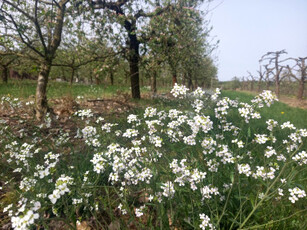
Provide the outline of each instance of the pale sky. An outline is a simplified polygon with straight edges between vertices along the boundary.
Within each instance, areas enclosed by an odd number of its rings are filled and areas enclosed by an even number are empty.
[[[211,3],[211,8],[217,6],[209,15],[213,29],[210,36],[216,36],[220,43],[218,48],[215,54],[218,58],[217,62],[218,66],[218,77],[220,81],[230,80],[235,76],[240,77],[248,75],[247,70],[254,74],[259,68],[258,61],[262,55],[270,51],[276,51],[284,49],[289,53],[283,57],[303,57],[307,56],[307,0],[216,0]]]

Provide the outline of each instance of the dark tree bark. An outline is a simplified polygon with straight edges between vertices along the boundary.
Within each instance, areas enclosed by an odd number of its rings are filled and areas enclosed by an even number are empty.
[[[307,58],[307,57],[305,58],[300,58],[301,64],[300,68],[301,72],[301,77],[299,83],[299,88],[297,98],[300,100],[304,99],[303,98],[304,93],[305,83],[307,76],[307,67],[305,63],[305,61]]]
[[[48,107],[46,89],[47,89],[48,79],[51,68],[51,62],[46,62],[48,63],[42,63],[40,69],[40,71],[38,77],[36,92],[36,117],[38,120],[42,120],[46,113],[47,113]]]
[[[130,72],[131,90],[132,98],[136,99],[140,99],[141,97],[140,93],[139,74],[139,42],[136,35],[135,26],[136,21],[132,21],[132,23],[127,20],[125,20],[125,27],[128,33],[128,37],[129,37],[128,41],[129,45],[129,60]]]
[[[172,78],[172,85],[174,86],[177,82],[177,77],[176,73],[173,73]]]
[[[114,84],[114,77],[113,72],[111,69],[110,76],[110,80],[112,87]]]
[[[8,83],[8,79],[9,71],[7,66],[4,66],[3,68],[2,77],[3,83],[7,84]]]
[[[157,71],[155,70],[153,70],[153,73],[151,77],[151,92],[154,94],[158,93],[157,92],[157,87],[156,83],[157,77]]]
[[[191,76],[189,76],[188,81],[188,88],[193,91],[194,89],[194,87]]]

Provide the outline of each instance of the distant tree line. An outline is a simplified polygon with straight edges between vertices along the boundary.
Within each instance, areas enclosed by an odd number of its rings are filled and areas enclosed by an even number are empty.
[[[241,77],[234,77],[230,83],[229,81],[228,87],[235,89],[258,91],[258,92],[264,89],[269,89],[273,88],[277,96],[279,97],[281,93],[281,89],[283,88],[284,93],[288,94],[295,93],[298,100],[303,100],[305,93],[305,84],[307,80],[307,67],[306,63],[307,57],[299,57],[295,58],[291,57],[282,57],[287,53],[284,49],[279,51],[265,53],[259,60],[259,69],[256,74],[252,74],[251,72],[247,71],[248,75]]]

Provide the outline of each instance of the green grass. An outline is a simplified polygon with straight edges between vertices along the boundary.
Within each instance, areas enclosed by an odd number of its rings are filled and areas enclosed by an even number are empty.
[[[284,122],[289,121],[297,127],[300,128],[307,128],[307,110],[291,107],[283,103],[279,102],[275,102],[271,107],[267,108],[266,107],[261,110],[262,119],[268,120],[269,119],[273,119],[277,121],[281,124]],[[246,93],[233,91],[223,91],[223,96],[229,97],[231,99],[237,99],[242,102],[250,102],[250,100],[255,97],[254,96]]]
[[[47,90],[47,98],[56,98],[69,95],[74,97],[81,96],[100,98],[105,97],[115,96],[119,92],[126,93],[130,94],[130,88],[127,86],[121,86],[113,85],[115,86],[107,85],[91,85],[75,84],[71,85],[65,82],[56,82],[52,81],[48,83]],[[36,85],[36,81],[30,80],[13,80],[6,84],[0,83],[0,95],[1,97],[9,94],[13,97],[22,98],[26,99],[35,95]],[[149,91],[145,87],[141,87],[141,93],[148,92]]]

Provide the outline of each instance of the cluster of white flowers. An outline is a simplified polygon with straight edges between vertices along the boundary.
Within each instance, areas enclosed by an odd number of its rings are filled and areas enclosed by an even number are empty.
[[[4,106],[8,106],[12,109],[20,108],[22,105],[22,103],[19,98],[14,98],[10,97],[10,95],[6,96],[1,97],[1,105]]]
[[[36,146],[33,144],[23,143],[20,147],[16,141],[14,141],[7,145],[5,147],[7,151],[9,154],[9,159],[7,159],[8,163],[12,162],[12,161],[16,162],[17,165],[23,166],[27,166],[29,165],[28,160],[32,158],[34,154],[38,152],[40,150],[34,150],[34,146]]]
[[[238,168],[239,174],[245,174],[247,177],[251,175],[252,172],[251,171],[250,165],[248,164],[238,164]]]
[[[184,186],[186,182],[190,183],[190,186],[193,191],[194,191],[198,188],[197,187],[196,185],[200,183],[203,179],[205,179],[207,173],[205,172],[201,172],[197,169],[192,170],[194,171],[189,170],[190,166],[186,165],[186,163],[187,159],[182,159],[180,162],[180,167],[178,164],[178,159],[173,159],[173,160],[170,164],[170,169],[171,167],[173,173],[176,175],[176,180],[175,178],[174,182],[179,183],[179,186]]]
[[[264,144],[271,139],[265,134],[255,134],[255,138],[254,141],[259,144]]]
[[[212,196],[213,195],[219,195],[220,193],[219,194],[218,188],[211,185],[207,186],[204,186],[204,187],[200,189],[202,196],[202,200],[206,199],[210,199]]]
[[[157,109],[156,108],[148,107],[145,109],[144,116],[144,118],[151,118],[157,114]]]
[[[217,145],[217,142],[211,137],[204,137],[206,138],[202,141],[201,145],[203,148],[203,154],[210,154],[214,152],[215,151],[215,147],[213,147]]]
[[[235,158],[234,157],[232,154],[232,153],[229,149],[227,145],[218,145],[218,151],[216,152],[216,156],[221,157],[221,162],[224,164],[230,163],[234,163]]]
[[[39,177],[41,179],[51,174],[52,171],[54,171],[56,165],[59,161],[60,154],[53,154],[52,152],[48,152],[44,157],[45,160],[44,165],[36,165],[35,169],[37,170],[34,174],[35,177]]]
[[[41,128],[50,128],[52,123],[52,121],[50,113],[47,113],[45,117],[44,118],[43,122],[37,127]]]
[[[264,90],[261,94],[257,95],[251,102],[255,104],[260,108],[264,106],[264,104],[269,107],[276,101],[278,101],[277,96],[275,94],[268,90]]]
[[[267,129],[272,132],[274,130],[272,129],[278,126],[278,122],[272,119],[270,119],[266,121],[267,126],[268,124]]]
[[[95,127],[91,126],[86,126],[86,127],[82,129],[83,138],[88,139],[86,138],[90,138],[96,135],[97,133],[97,131]]]
[[[138,119],[137,115],[132,114],[128,115],[127,120],[127,121],[129,124],[133,123],[133,127],[136,127],[140,125],[141,123],[142,122]]]
[[[83,109],[85,110],[80,110],[74,113],[76,114],[73,114],[79,117],[83,120],[86,118],[90,118],[93,117],[94,114],[93,114],[91,109]]]
[[[295,126],[288,121],[286,122],[285,122],[280,126],[282,130],[283,129],[287,128],[291,130],[295,130],[297,128]]]
[[[163,196],[171,198],[174,196],[175,192],[174,185],[171,181],[167,181],[166,183],[162,183],[161,188],[162,190],[163,188]]]
[[[193,96],[196,97],[203,97],[205,94],[204,90],[200,87],[198,87],[195,91],[194,89]]]
[[[271,167],[267,168],[269,169],[264,169],[266,168],[262,166],[256,166],[257,170],[256,171],[252,176],[257,179],[257,178],[261,178],[265,180],[268,179],[273,179],[275,178],[275,174],[274,174],[276,170],[275,168]]]
[[[123,204],[121,202],[118,206],[118,208],[121,212],[122,215],[126,215],[127,214],[127,210],[123,208]],[[139,210],[138,213],[140,213]]]
[[[208,133],[213,127],[213,122],[211,121],[209,116],[203,116],[197,115],[193,117],[193,122],[188,122],[188,123],[191,127],[193,134],[196,135],[199,131],[200,127],[204,133]]]
[[[249,123],[249,120],[252,119],[260,119],[261,117],[259,112],[255,112],[253,106],[246,103],[240,103],[240,107],[241,105],[242,107],[238,109],[240,116],[244,118],[246,123]]]
[[[95,127],[91,126],[87,126],[81,130],[82,134],[82,136],[85,140],[85,143],[90,146],[96,147],[100,147],[101,145],[99,139],[98,141],[99,135],[97,133],[97,129]]]
[[[211,95],[211,100],[216,101],[221,93],[220,89],[218,88],[217,87],[213,95]]]
[[[33,223],[34,225],[34,221],[39,218],[39,214],[32,211],[33,210],[29,210],[24,214],[26,215],[20,216],[14,216],[11,218],[12,226],[15,230],[22,230],[29,229],[29,225],[30,227]]]
[[[127,129],[123,134],[122,136],[125,137],[130,138],[138,136],[139,132],[138,130],[134,129]]]
[[[233,143],[237,144],[238,148],[243,148],[244,146],[244,142],[241,140],[236,139],[232,140],[232,142]]]
[[[28,101],[24,104],[28,106],[30,105],[34,105],[35,103],[35,101]]]
[[[175,98],[179,97],[177,98],[184,98],[186,95],[188,90],[189,90],[186,86],[177,84],[176,82],[175,84],[172,90],[171,89],[171,93]]]
[[[294,203],[300,198],[306,197],[306,192],[303,190],[302,190],[297,187],[296,187],[292,189],[289,189],[290,195],[289,200],[293,203]]]
[[[102,128],[101,126],[102,131],[107,131],[105,132],[110,133],[112,128],[113,127],[118,125],[116,122],[115,124],[109,123],[104,123],[106,124],[102,125]]]
[[[69,177],[70,176],[61,175],[61,177],[57,179],[56,184],[55,191],[54,189],[53,193],[48,196],[48,197],[53,204],[55,204],[60,197],[66,193],[68,193],[70,192],[70,188],[69,190],[68,185],[72,185],[73,183],[73,178]]]
[[[272,146],[267,146],[266,150],[265,151],[265,155],[264,153],[265,157],[269,158],[273,155],[277,155],[276,150],[275,152],[275,148],[274,150]]]
[[[135,211],[135,213],[136,217],[140,217],[143,216],[144,213],[143,212],[146,207],[145,205],[141,206],[140,208],[136,208]]]
[[[199,226],[201,228],[199,229],[206,230],[206,229],[208,226],[210,230],[214,230],[216,228],[210,223],[210,219],[207,215],[203,214],[199,214],[200,219],[201,223]]]
[[[199,112],[203,109],[204,105],[204,102],[201,100],[198,99],[194,100],[194,101],[193,105],[192,105],[195,110],[196,113],[201,113]]]
[[[104,159],[103,154],[104,153],[96,153],[95,155],[94,153],[93,159],[90,161],[93,163],[94,167],[94,171],[99,174],[100,173],[104,172],[105,168],[105,163],[106,165],[107,160]]]
[[[162,145],[163,139],[161,137],[157,136],[150,136],[149,139],[150,143],[154,144],[155,147],[162,147]]]
[[[94,171],[97,173],[101,173],[105,171],[106,167],[111,167],[112,171],[109,175],[109,181],[113,184],[123,181],[128,185],[136,185],[140,182],[144,182],[149,183],[152,176],[152,172],[146,167],[140,168],[140,163],[148,162],[148,159],[140,157],[142,153],[143,154],[147,152],[147,149],[134,146],[130,148],[122,148],[119,144],[113,143],[107,147],[109,151],[94,154],[93,158],[91,161],[94,166]],[[135,140],[131,142],[136,144],[140,142]]]
[[[33,225],[35,221],[35,220],[39,218],[39,214],[37,212],[41,207],[41,203],[38,201],[34,201],[30,202],[31,207],[30,208],[26,210],[25,208],[25,204],[24,203],[15,214],[16,215],[12,215],[12,212],[10,212],[12,227],[13,229],[18,230],[22,230],[29,229],[31,225]],[[4,212],[12,208],[12,205],[10,205],[5,208]],[[20,204],[27,201],[25,198],[23,201],[19,202],[19,204]]]
[[[306,151],[303,151],[296,154],[296,155],[292,157],[293,160],[297,162],[299,162],[297,163],[301,166],[305,164],[307,164],[307,155]]]

